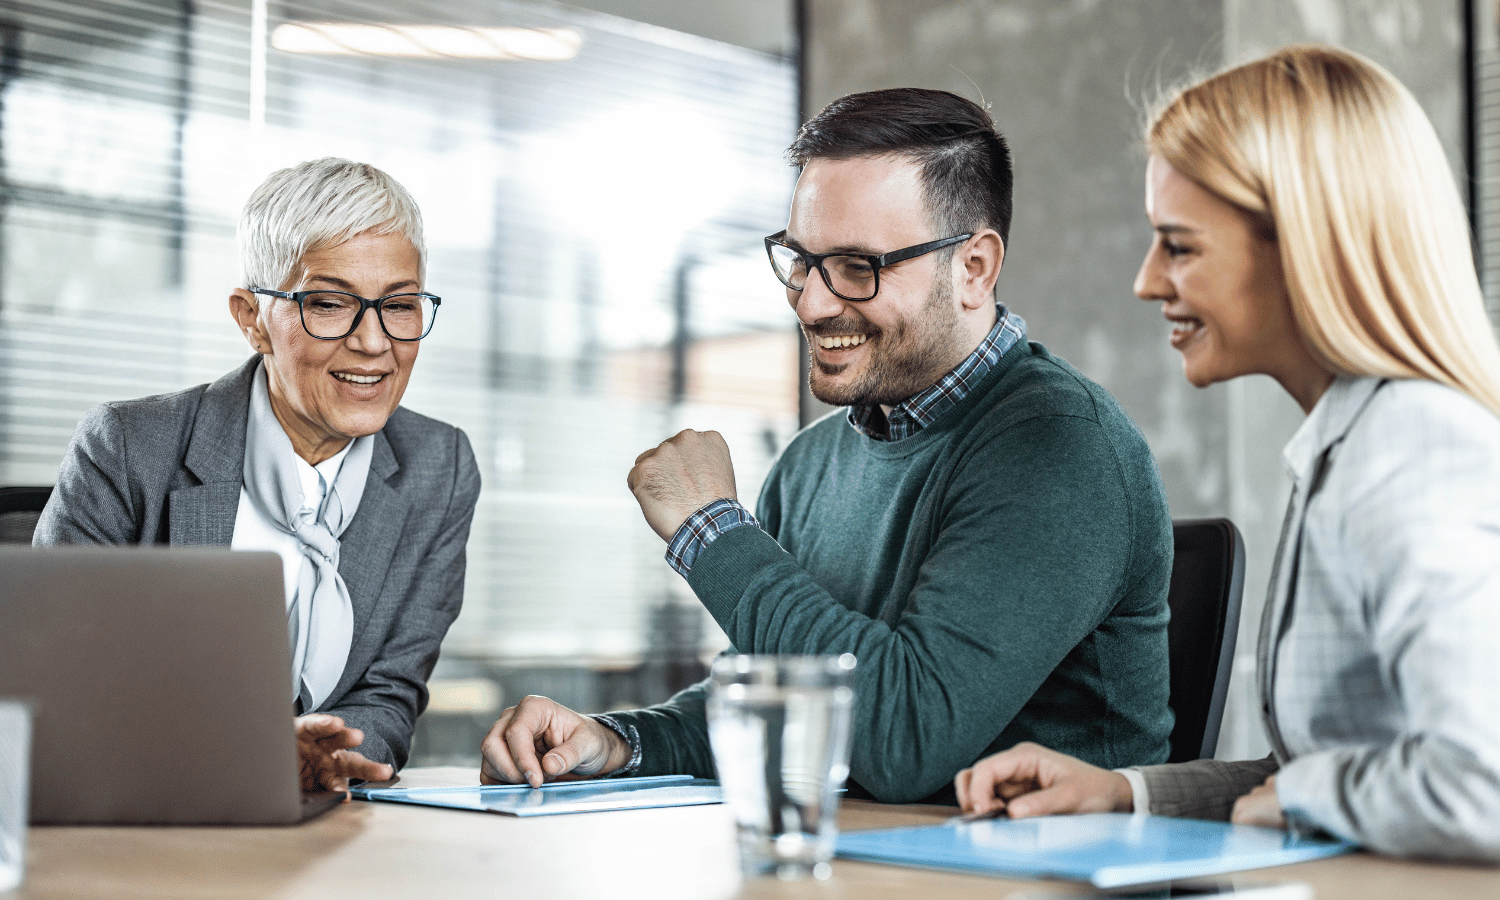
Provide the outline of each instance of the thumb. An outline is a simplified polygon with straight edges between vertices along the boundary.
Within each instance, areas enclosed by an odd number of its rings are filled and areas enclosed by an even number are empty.
[[[544,774],[550,779],[572,771],[577,768],[582,754],[580,743],[582,739],[580,730],[564,742],[550,749],[541,760],[541,764]]]

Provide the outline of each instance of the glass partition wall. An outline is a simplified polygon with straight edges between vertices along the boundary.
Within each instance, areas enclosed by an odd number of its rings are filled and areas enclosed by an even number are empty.
[[[0,13],[0,484],[50,484],[75,422],[92,404],[177,389],[217,378],[249,354],[228,316],[227,296],[239,279],[232,234],[239,206],[271,169],[330,154],[373,162],[407,185],[423,208],[429,253],[426,289],[444,298],[403,405],[461,426],[472,439],[485,483],[471,536],[465,609],[449,634],[413,762],[470,762],[492,716],[523,693],[546,693],[586,711],[657,701],[696,677],[724,637],[666,565],[624,482],[635,455],[684,427],[721,430],[733,449],[742,495],[752,498],[774,453],[797,426],[797,340],[782,292],[766,265],[759,238],[782,227],[794,174],[780,156],[796,125],[795,65],[779,57],[570,7],[472,0],[357,2],[18,0]]]

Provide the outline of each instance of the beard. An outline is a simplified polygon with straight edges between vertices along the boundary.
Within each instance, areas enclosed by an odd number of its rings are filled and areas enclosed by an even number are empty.
[[[821,363],[817,357],[816,342],[818,335],[870,333],[872,326],[855,319],[841,317],[812,327],[803,326],[810,353],[809,388],[817,400],[836,406],[896,405],[935,383],[964,356],[959,351],[959,315],[952,302],[953,293],[950,281],[940,274],[934,280],[926,300],[916,317],[898,321],[886,329],[874,329],[867,344],[868,350],[863,372],[851,381],[841,384],[831,381],[855,363]]]

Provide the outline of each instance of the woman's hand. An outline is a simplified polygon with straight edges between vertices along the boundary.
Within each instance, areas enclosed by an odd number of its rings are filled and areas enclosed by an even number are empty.
[[[387,781],[396,775],[391,765],[374,762],[352,749],[363,742],[363,731],[349,727],[339,717],[326,714],[310,714],[294,718],[298,749],[301,790],[306,791],[348,791],[350,778],[368,781]]]
[[[1074,758],[1030,742],[1023,742],[1010,749],[981,760],[972,767],[959,772],[955,779],[955,791],[964,813],[984,815],[1004,809],[1011,818],[1056,814],[1098,812],[1128,812],[1133,810],[1133,795],[1128,781],[1119,773],[1093,766]]]
[[[1282,829],[1286,828],[1285,815],[1275,788],[1276,775],[1271,775],[1259,786],[1236,800],[1231,816],[1231,821],[1235,823]]]

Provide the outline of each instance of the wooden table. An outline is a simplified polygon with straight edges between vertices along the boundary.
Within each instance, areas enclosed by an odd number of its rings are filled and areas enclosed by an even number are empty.
[[[538,900],[652,898],[837,900],[841,898],[1003,898],[1015,892],[1078,894],[1081,890],[1060,882],[1011,880],[835,860],[828,881],[783,882],[771,877],[740,880],[728,811],[717,805],[525,819],[382,803],[352,802],[304,825],[284,828],[37,827],[30,830],[28,881],[9,898],[152,898],[192,900],[283,898],[339,900],[532,897]],[[1298,880],[1312,884],[1319,900],[1476,900],[1500,897],[1500,869],[1409,863],[1358,854],[1247,874],[1245,880]],[[954,812],[948,807],[884,805],[850,801],[840,810],[841,828],[855,830],[940,822]],[[470,769],[408,769],[401,782],[409,787],[473,783],[476,774]]]

